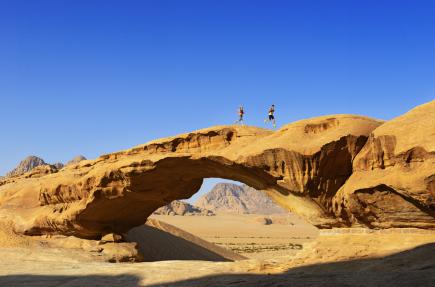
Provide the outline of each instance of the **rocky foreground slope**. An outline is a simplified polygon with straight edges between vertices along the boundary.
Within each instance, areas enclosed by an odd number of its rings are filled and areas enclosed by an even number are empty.
[[[98,262],[94,259],[70,249],[60,248],[0,248],[0,286],[50,287],[69,286],[92,287],[96,286],[115,287],[160,286],[191,287],[204,286],[258,287],[285,286],[307,287],[322,286],[392,286],[396,287],[423,286],[432,287],[435,277],[433,270],[435,247],[433,234],[413,234],[397,232],[383,231],[379,233],[365,234],[344,233],[331,235],[321,234],[318,239],[310,244],[304,245],[304,249],[295,256],[282,261],[271,258],[267,260],[244,260],[233,262],[214,262],[193,260],[176,260],[153,262],[143,262],[132,264],[111,264]],[[151,244],[146,243],[145,248],[155,247],[160,251],[167,241],[162,242],[152,238]],[[183,246],[177,252],[191,251],[190,246]],[[136,233],[146,240],[149,234],[145,232]],[[105,244],[99,247],[107,248]]]
[[[27,234],[39,234],[56,233],[88,238],[97,238],[109,232],[124,232],[135,226],[141,225],[154,210],[174,200],[188,198],[200,189],[203,178],[213,177],[226,178],[245,183],[256,189],[265,191],[280,205],[300,215],[318,227],[347,226],[362,226],[387,228],[392,226],[434,228],[435,134],[435,100],[386,123],[365,117],[352,115],[330,115],[300,121],[289,124],[274,132],[256,127],[236,126],[220,126],[150,142],[131,149],[102,156],[95,160],[87,160],[60,170],[48,169],[6,179],[0,182],[0,219],[13,221],[15,231]]]

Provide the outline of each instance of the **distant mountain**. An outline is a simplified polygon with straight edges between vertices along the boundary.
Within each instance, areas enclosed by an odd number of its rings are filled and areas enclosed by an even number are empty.
[[[36,167],[44,165],[49,165],[51,164],[45,162],[43,159],[36,156],[28,156],[23,160],[11,171],[6,174],[6,177],[14,176],[19,175],[26,173],[30,171]],[[65,165],[63,163],[59,162],[50,165],[53,167],[57,169],[58,170],[62,169],[64,166],[78,163],[83,160],[87,160],[84,156],[80,155],[75,157],[71,160]],[[0,175],[0,179],[2,178]]]
[[[44,162],[44,160],[38,157],[34,156],[28,156],[18,164],[16,168],[6,174],[7,177],[24,174],[25,173],[30,171],[37,166],[45,165],[48,164]]]
[[[209,216],[213,216],[215,215],[212,211],[197,207],[185,202],[176,200],[169,204],[158,209],[154,212],[154,214],[159,215],[190,215]]]
[[[79,163],[81,161],[86,160],[86,156],[85,158],[83,155],[79,155],[75,157],[66,163],[65,166],[66,166]]]
[[[288,212],[276,204],[263,192],[250,187],[246,185],[239,185],[228,183],[219,183],[214,186],[212,190],[198,199],[195,204],[196,206],[216,212],[243,214],[269,214],[288,213]]]

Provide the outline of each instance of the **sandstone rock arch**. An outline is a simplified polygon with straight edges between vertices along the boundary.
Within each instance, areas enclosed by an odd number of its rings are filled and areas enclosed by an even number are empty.
[[[361,213],[361,207],[367,202],[354,200],[353,191],[344,191],[344,187],[354,170],[354,160],[365,145],[371,134],[383,122],[361,116],[347,115],[331,115],[300,121],[287,125],[275,132],[255,127],[237,126],[220,126],[150,142],[127,150],[102,156],[95,160],[84,161],[58,171],[51,169],[41,169],[19,177],[8,178],[0,183],[0,219],[13,220],[17,231],[26,234],[39,234],[56,233],[89,238],[95,238],[109,232],[124,232],[133,227],[142,224],[153,211],[173,200],[187,198],[199,190],[203,178],[216,177],[235,180],[267,192],[277,203],[299,214],[318,227],[366,225],[373,226],[370,222],[377,222],[376,216],[366,222]],[[428,227],[435,226],[432,216],[423,212]]]

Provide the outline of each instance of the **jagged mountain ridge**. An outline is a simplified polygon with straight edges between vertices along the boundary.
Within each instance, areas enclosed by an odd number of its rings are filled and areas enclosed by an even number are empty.
[[[7,177],[22,175],[23,174],[29,172],[35,168],[36,167],[46,165],[50,165],[59,170],[63,168],[65,166],[78,163],[83,160],[87,160],[84,156],[80,155],[75,157],[69,161],[64,165],[63,163],[59,162],[52,164],[46,163],[42,158],[32,155],[31,155],[22,160],[14,169],[7,173],[5,177]],[[0,179],[4,177],[0,175]]]
[[[6,174],[7,177],[24,174],[25,173],[30,171],[34,168],[38,166],[44,165],[48,165],[47,164],[43,159],[32,155],[27,157],[23,160],[12,170]]]
[[[246,185],[239,185],[231,183],[218,183],[213,187],[211,191],[199,198],[193,205],[216,212],[230,213],[243,214],[265,214],[288,213],[288,212],[280,207],[262,191],[259,191]]]

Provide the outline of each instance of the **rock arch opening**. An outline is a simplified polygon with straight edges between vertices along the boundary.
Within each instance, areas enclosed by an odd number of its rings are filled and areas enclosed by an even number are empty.
[[[183,199],[182,201],[197,207],[210,210],[215,213],[244,214],[260,214],[264,215],[280,213],[283,214],[288,214],[290,211],[280,206],[269,196],[267,191],[258,190],[242,182],[238,181],[221,178],[204,178],[200,189],[188,199]]]
[[[265,256],[284,255],[289,256],[302,249],[305,243],[312,240],[318,236],[318,229],[301,218],[276,204],[267,192],[257,190],[241,182],[219,178],[205,178],[199,191],[188,199],[175,201],[159,209],[148,218],[152,222],[156,220],[167,223],[206,240],[211,243],[237,253],[245,258],[261,258]]]
[[[199,191],[205,178],[220,178],[239,182],[270,194],[274,193],[278,196],[287,197],[289,193],[277,184],[276,178],[260,168],[243,166],[229,161],[224,158],[218,157],[197,160],[189,157],[179,157],[175,158],[167,158],[156,163],[152,170],[148,170],[143,166],[145,172],[131,172],[113,171],[109,173],[106,181],[100,192],[96,192],[92,208],[88,208],[79,214],[79,219],[83,227],[90,230],[100,230],[101,233],[114,231],[120,233],[124,232],[133,227],[143,224],[148,216],[161,207],[175,200],[187,199]],[[106,189],[112,193],[107,194]]]

